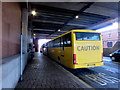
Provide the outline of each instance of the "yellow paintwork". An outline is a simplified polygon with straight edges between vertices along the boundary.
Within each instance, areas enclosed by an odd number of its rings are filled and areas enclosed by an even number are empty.
[[[53,48],[48,48],[49,56],[56,61],[59,62],[58,56],[60,59],[60,63],[67,67],[71,67],[72,63],[72,59],[71,61],[72,55],[72,51],[71,47],[68,47],[64,48],[64,52],[63,53],[62,48],[58,47],[51,47]],[[63,55],[64,55],[64,57],[60,56]]]
[[[102,42],[102,37],[100,36],[101,37],[101,41],[80,41],[75,39],[75,33],[73,32],[85,32],[100,33],[100,32],[89,30],[72,30],[55,38],[56,39],[65,35],[66,34],[67,34],[71,32],[72,43],[72,47],[64,47],[64,51],[62,48],[63,47],[53,47],[49,48],[51,47],[48,48],[49,56],[53,59],[59,62],[59,57],[60,59],[60,63],[65,66],[69,68],[73,68],[73,69],[77,68],[81,68],[94,67],[101,66],[105,64],[102,62],[102,55],[103,51]],[[76,54],[76,58],[77,64],[73,64],[73,54]],[[89,49],[85,51],[86,50],[81,50],[82,45],[84,47],[88,47],[89,45]],[[95,47],[93,48],[97,50],[93,50],[90,48]],[[64,55],[64,57],[63,57],[60,55]]]

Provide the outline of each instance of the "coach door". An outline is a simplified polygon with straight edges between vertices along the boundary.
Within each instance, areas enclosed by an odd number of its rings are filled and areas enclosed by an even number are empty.
[[[60,44],[61,49],[59,50],[61,50],[60,57],[60,63],[63,64],[64,64],[64,46],[63,41],[63,37],[60,38],[61,46]]]
[[[69,33],[67,34],[62,37],[61,38],[61,63],[65,65],[66,66],[70,65],[71,61],[70,61],[72,57],[72,51],[71,38],[71,33]]]

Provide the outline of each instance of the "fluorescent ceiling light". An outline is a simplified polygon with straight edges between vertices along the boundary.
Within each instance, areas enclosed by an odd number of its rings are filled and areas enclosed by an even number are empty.
[[[58,31],[61,31],[59,28]]]
[[[78,14],[75,18],[77,18],[75,19],[79,18]]]
[[[34,16],[36,15],[36,11],[34,10],[30,13]]]

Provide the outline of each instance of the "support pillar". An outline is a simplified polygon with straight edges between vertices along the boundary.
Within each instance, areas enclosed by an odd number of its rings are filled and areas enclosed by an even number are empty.
[[[23,48],[22,51],[24,52],[22,53],[27,53],[28,45],[28,13],[27,8],[23,8],[22,13],[22,28],[23,42],[23,46],[22,44]]]

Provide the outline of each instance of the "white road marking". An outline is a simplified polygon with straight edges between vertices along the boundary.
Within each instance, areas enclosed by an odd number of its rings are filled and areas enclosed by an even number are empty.
[[[120,62],[114,62],[112,63],[120,64]]]
[[[109,66],[104,66],[106,65],[100,67],[103,67],[105,70],[110,71],[115,73],[119,73],[119,72],[118,68],[116,68]]]
[[[103,86],[108,84],[105,82],[104,82],[95,75],[91,75],[93,74],[89,75],[84,75],[87,77],[97,83]]]
[[[120,82],[120,79],[110,76],[107,75],[103,73],[98,73],[99,75],[100,76],[106,79],[111,81],[112,82],[108,82],[111,83]]]
[[[112,61],[108,59],[107,59],[103,59],[103,61]]]
[[[111,72],[116,73],[116,72],[109,69],[104,69]]]
[[[104,73],[97,73],[99,74],[94,74],[84,75],[87,77],[97,83],[103,86],[108,84],[109,83],[116,83],[120,82],[120,79],[110,76],[109,76]]]

